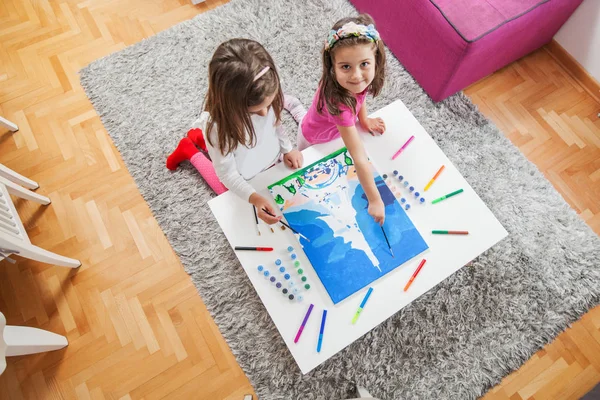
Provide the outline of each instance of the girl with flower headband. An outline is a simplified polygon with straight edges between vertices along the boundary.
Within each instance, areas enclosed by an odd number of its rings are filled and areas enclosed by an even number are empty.
[[[337,22],[330,32],[322,53],[323,69],[319,87],[307,113],[296,98],[290,98],[290,111],[299,124],[298,147],[301,151],[312,144],[328,142],[341,136],[354,161],[358,177],[369,202],[368,212],[378,224],[383,224],[385,217],[385,207],[373,178],[367,156],[355,125],[357,119],[366,131],[384,134],[385,124],[381,118],[369,119],[365,101],[367,94],[377,96],[383,87],[386,61],[384,47],[379,35],[375,29],[373,19],[367,14],[362,14],[357,17],[345,18]]]
[[[259,217],[268,224],[277,223],[281,217],[274,217],[263,211],[263,208],[275,216],[275,211],[270,202],[256,192],[247,181],[279,160],[281,155],[286,165],[295,170],[303,165],[303,154],[293,148],[282,127],[280,118],[284,103],[280,80],[272,58],[260,43],[248,39],[232,39],[218,46],[209,64],[208,91],[205,102],[205,110],[194,124],[187,137],[182,139],[177,148],[167,159],[167,168],[175,170],[182,161],[189,160],[218,195],[229,189],[255,206]],[[197,146],[209,154],[210,160],[195,147]]]

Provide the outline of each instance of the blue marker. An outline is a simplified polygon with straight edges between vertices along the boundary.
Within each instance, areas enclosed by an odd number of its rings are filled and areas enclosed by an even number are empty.
[[[317,351],[319,354],[321,349],[322,343],[323,335],[325,323],[326,322],[327,310],[323,310],[322,319],[320,329],[319,337],[318,340]]]
[[[371,294],[373,290],[373,288],[371,287],[369,287],[368,291],[362,301],[352,320],[352,324],[355,324],[367,301]]]

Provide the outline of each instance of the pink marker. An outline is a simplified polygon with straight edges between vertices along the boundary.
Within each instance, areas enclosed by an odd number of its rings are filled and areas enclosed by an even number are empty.
[[[309,308],[300,327],[294,340],[294,343],[297,343],[304,328],[310,315],[312,310],[314,306],[313,304],[310,304]]]
[[[414,138],[414,134],[413,136],[411,136],[399,150],[392,156],[392,160],[394,160],[408,145]]]

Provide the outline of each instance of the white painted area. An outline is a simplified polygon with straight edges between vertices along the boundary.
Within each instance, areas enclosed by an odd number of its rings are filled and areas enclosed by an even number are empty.
[[[600,82],[600,0],[584,0],[583,2],[566,23],[553,38],[586,69],[590,75]]]
[[[276,248],[272,253],[244,251],[236,253],[260,298],[302,372],[307,373],[390,317],[507,236],[507,232],[437,145],[402,102],[399,100],[372,114],[386,120],[387,133],[382,136],[372,137],[362,131],[362,137],[371,160],[380,174],[399,170],[420,192],[443,163],[446,168],[425,195],[427,202],[424,206],[413,203],[409,216],[429,246],[428,250],[372,283],[373,291],[357,323],[352,326],[351,321],[367,290],[363,289],[334,306],[292,232],[276,228],[274,233],[263,231],[262,237],[256,234],[254,216],[251,205],[228,192],[208,202],[212,211],[232,246],[268,246]],[[287,249],[291,244],[294,248],[312,288],[304,294],[305,299],[301,303],[289,301],[256,270],[260,263],[276,273],[274,260],[279,257],[287,267],[293,268]],[[289,175],[291,171],[281,163],[260,174],[250,182],[259,193],[270,199],[267,186]],[[341,140],[311,147],[303,151],[305,166],[344,146]],[[316,305],[298,343],[292,342],[310,303]],[[316,352],[322,309],[328,310],[322,349],[320,353]],[[427,262],[407,292],[402,290],[423,257]],[[469,230],[470,236],[431,235],[431,230]],[[460,188],[464,188],[464,192],[434,205],[430,201]],[[416,137],[400,156],[392,162],[391,157],[412,134]]]

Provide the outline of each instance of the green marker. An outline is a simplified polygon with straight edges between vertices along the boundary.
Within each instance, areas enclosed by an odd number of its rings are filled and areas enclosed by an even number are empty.
[[[354,316],[351,323],[354,324],[355,324],[367,301],[371,294],[374,288],[370,287],[369,288],[359,307]]]
[[[463,189],[460,189],[453,192],[443,196],[439,198],[432,201],[432,204],[435,204],[441,201],[458,194],[463,192]]]

